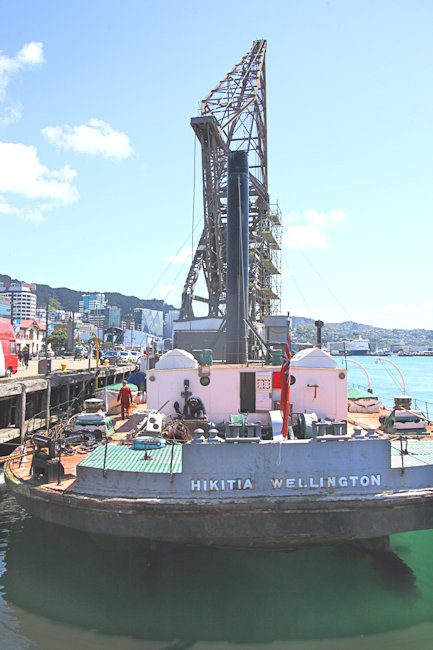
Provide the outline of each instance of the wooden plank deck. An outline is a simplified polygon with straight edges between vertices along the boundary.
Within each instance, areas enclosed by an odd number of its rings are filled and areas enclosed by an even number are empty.
[[[60,482],[40,483],[40,487],[44,489],[60,491],[61,492],[71,490],[76,480],[76,467],[90,451],[84,452],[78,448],[70,455],[62,455],[61,462],[64,468],[64,478]],[[115,432],[110,438],[109,444],[114,444],[118,445],[140,420],[143,416],[139,417],[133,414],[143,409],[145,405],[132,405],[130,411],[130,417],[126,420],[122,420],[119,415],[112,416],[115,423]],[[30,481],[35,484],[39,484],[38,479],[33,479],[30,473],[33,452],[21,459],[18,458],[10,463],[10,467],[14,475],[19,479],[23,481]],[[13,456],[19,457],[20,453],[19,448],[14,452]],[[29,443],[26,447],[30,448]]]

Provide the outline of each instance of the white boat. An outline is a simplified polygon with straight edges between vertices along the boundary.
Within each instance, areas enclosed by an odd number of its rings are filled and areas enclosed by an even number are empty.
[[[367,355],[370,350],[370,345],[368,340],[359,338],[350,342],[347,346],[346,350],[346,354],[355,356],[362,355]]]

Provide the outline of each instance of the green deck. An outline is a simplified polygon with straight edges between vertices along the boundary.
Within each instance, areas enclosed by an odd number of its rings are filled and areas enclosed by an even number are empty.
[[[407,443],[407,448],[408,454],[403,454],[403,467],[412,467],[428,465],[433,465],[433,441],[412,440],[408,438]],[[391,467],[396,468],[402,467],[400,440],[393,440],[391,443]],[[406,449],[406,440],[402,440],[403,450],[404,452]]]
[[[107,470],[116,470],[128,472],[163,473],[182,473],[182,445],[167,445],[159,449],[151,450],[147,452],[151,459],[144,461],[145,450],[135,450],[128,446],[116,445],[108,445],[106,462],[105,466]],[[404,467],[413,467],[427,465],[433,465],[433,441],[424,441],[408,439],[407,449],[409,453],[403,455],[403,461]],[[104,464],[105,445],[100,445],[84,459],[79,464],[83,466],[102,469]],[[391,468],[398,468],[402,466],[400,448],[400,441],[394,439],[391,443]],[[406,449],[406,441],[403,441],[403,449]]]
[[[105,467],[108,470],[116,470],[128,472],[163,473],[182,473],[182,445],[167,445],[159,449],[152,449],[147,452],[151,459],[149,460],[144,460],[145,454],[145,450],[135,450],[130,447],[121,445],[108,445]],[[79,464],[83,466],[102,469],[104,465],[105,445],[100,445],[84,459]]]

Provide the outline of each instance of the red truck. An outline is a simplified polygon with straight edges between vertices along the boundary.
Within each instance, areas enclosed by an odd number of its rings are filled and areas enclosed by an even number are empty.
[[[18,360],[16,339],[12,325],[6,320],[0,318],[0,377],[9,377],[17,372],[18,368]]]

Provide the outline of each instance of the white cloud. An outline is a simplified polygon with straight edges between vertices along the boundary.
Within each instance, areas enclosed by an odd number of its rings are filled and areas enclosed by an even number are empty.
[[[37,208],[30,210],[23,210],[20,215],[23,220],[28,221],[34,223],[40,223],[46,220],[42,210]]]
[[[18,64],[22,67],[26,65],[36,65],[44,63],[45,61],[43,54],[43,44],[40,42],[31,42],[24,45],[17,55],[16,60]]]
[[[335,227],[339,227],[341,224],[345,224],[346,222],[346,218],[342,209],[335,209],[330,211],[329,216],[329,220],[331,224]]]
[[[0,115],[0,125],[6,126],[10,124],[14,124],[16,122],[20,119],[22,113],[21,109],[21,105],[17,103],[13,104],[15,105],[10,105],[3,108],[2,112]]]
[[[327,213],[321,213],[315,210],[309,209],[304,212],[303,215],[309,223],[313,227],[321,228],[325,226],[327,219]]]
[[[185,247],[178,254],[169,256],[162,258],[166,261],[172,262],[175,263],[183,263],[192,259],[191,252],[191,248]]]
[[[299,248],[303,250],[310,248],[328,249],[332,246],[325,231],[337,229],[343,227],[347,230],[346,223],[346,218],[342,209],[333,209],[328,212],[320,212],[314,209],[308,209],[301,213],[290,213],[284,218],[283,222],[286,230],[283,236],[283,243],[287,246],[293,248]]]
[[[68,165],[59,170],[51,170],[40,162],[37,150],[34,146],[12,143],[0,142],[0,194],[0,212],[11,214],[16,214],[29,221],[38,222],[44,220],[44,213],[56,207],[72,203],[78,200],[78,191],[72,182],[77,172]],[[5,199],[5,195],[12,195],[14,199],[9,196]]]
[[[326,249],[330,248],[330,244],[325,234],[316,227],[312,226],[297,225],[290,228],[283,236],[283,243],[290,248],[298,248],[302,250],[309,248],[313,248]]]
[[[176,290],[177,292],[177,288],[175,284],[170,284],[172,285],[160,286],[155,292],[156,296],[162,299],[166,300],[170,294],[171,294]]]
[[[39,42],[31,42],[24,45],[15,57],[9,57],[0,50],[0,103],[5,104],[0,113],[0,124],[6,125],[17,121],[21,115],[21,105],[8,97],[7,90],[10,81],[13,76],[24,69],[44,63],[43,48],[43,44]]]
[[[94,118],[90,118],[86,124],[77,126],[49,126],[41,130],[43,135],[52,144],[60,148],[90,155],[100,156],[117,160],[128,158],[133,154],[133,150],[130,144],[130,138],[124,133],[115,130],[107,123],[101,120]]]
[[[301,218],[304,217],[309,224],[318,228],[327,228],[332,227],[337,228],[346,223],[346,218],[342,209],[331,209],[328,213],[322,212],[312,209],[308,209],[301,214]]]
[[[17,214],[18,210],[13,206],[8,203],[4,197],[0,195],[0,214]]]
[[[395,303],[393,304],[387,304],[382,307],[382,311],[389,313],[401,314],[402,313],[410,313],[419,312],[422,306],[414,304]],[[428,307],[428,304],[424,305]]]

